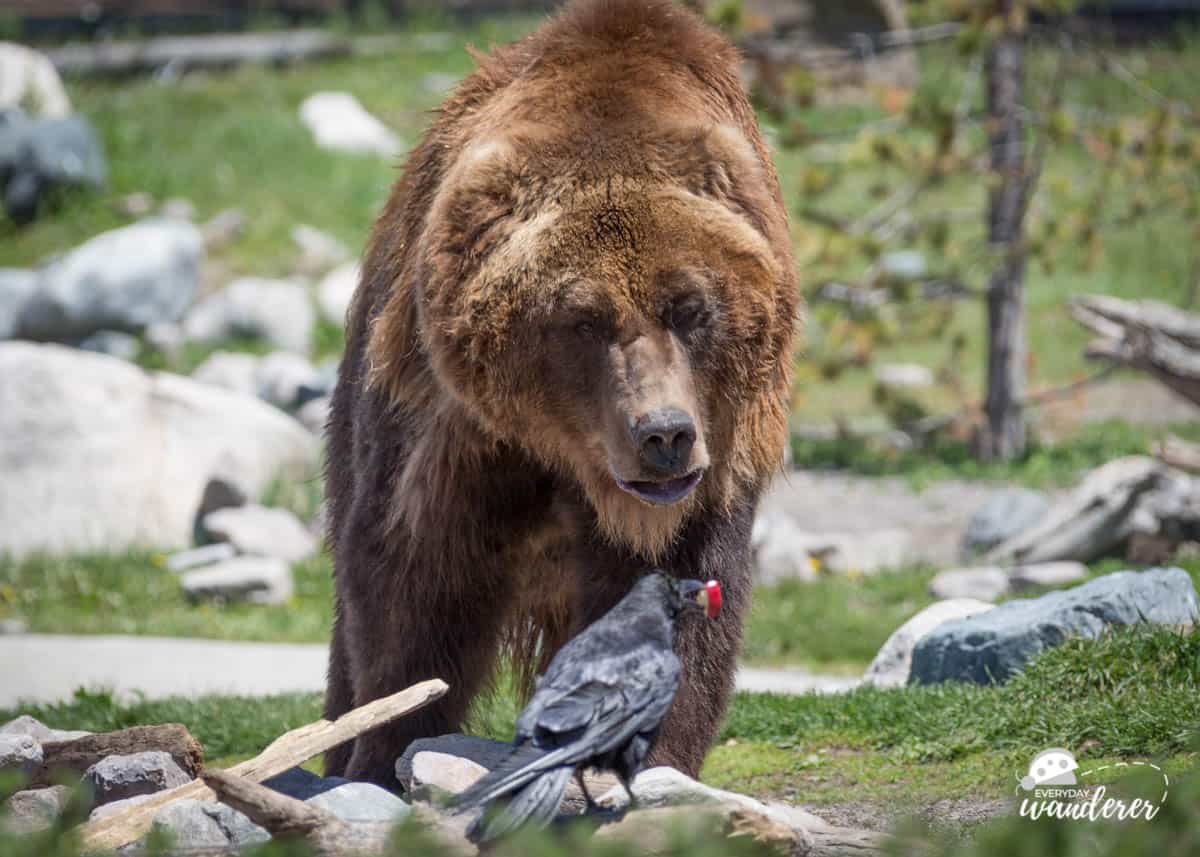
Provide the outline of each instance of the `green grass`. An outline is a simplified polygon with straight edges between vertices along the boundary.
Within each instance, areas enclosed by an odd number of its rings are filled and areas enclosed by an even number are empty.
[[[294,564],[295,594],[289,603],[275,606],[205,603],[193,604],[186,598],[175,575],[166,570],[162,554],[132,552],[118,555],[90,555],[70,558],[32,557],[19,562],[0,558],[0,617],[20,616],[34,632],[91,634],[112,633],[290,642],[319,642],[327,639],[332,618],[332,579],[329,559],[322,555]]]

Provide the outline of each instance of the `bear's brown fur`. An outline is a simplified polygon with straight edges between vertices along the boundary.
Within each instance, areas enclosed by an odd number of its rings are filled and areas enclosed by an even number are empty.
[[[394,760],[412,739],[456,730],[506,645],[527,677],[576,631],[613,606],[637,577],[656,564],[681,577],[721,580],[726,606],[718,621],[685,623],[677,637],[684,679],[652,759],[696,775],[728,701],[750,585],[750,531],[760,490],[783,458],[797,299],[788,230],[776,174],[738,79],[736,52],[723,37],[671,0],[579,0],[525,39],[496,51],[450,95],[410,160],[373,232],[347,326],[347,344],[328,429],[329,536],[335,553],[336,613],[326,706],[329,718],[427,677],[442,677],[452,688],[440,702],[328,755],[327,772],[391,784]]]

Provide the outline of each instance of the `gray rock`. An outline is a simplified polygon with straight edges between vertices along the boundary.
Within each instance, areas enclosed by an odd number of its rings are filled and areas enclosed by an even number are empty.
[[[754,559],[757,582],[763,585],[772,585],[783,580],[795,579],[805,581],[816,580],[818,565],[811,553],[815,548],[810,535],[802,530],[789,518],[783,515],[761,515],[755,522],[752,539],[755,544]]]
[[[239,553],[275,557],[291,562],[298,562],[315,554],[320,546],[302,522],[287,510],[251,504],[238,507],[218,510],[204,517],[202,521],[202,529],[207,541],[230,542]]]
[[[917,643],[933,629],[950,620],[964,618],[992,609],[994,605],[982,601],[964,598],[940,601],[930,605],[917,613],[900,626],[885,642],[865,672],[862,682],[879,687],[902,687],[908,682],[913,650]]]
[[[425,787],[433,787],[451,794],[460,794],[488,772],[487,768],[469,759],[445,753],[425,750],[417,753],[413,756],[411,766],[411,791]]]
[[[31,775],[39,768],[43,760],[43,755],[41,743],[30,735],[14,733],[0,734],[0,772],[17,771],[26,775]]]
[[[301,355],[289,352],[276,352],[260,358],[255,371],[256,394],[262,399],[280,408],[290,411],[324,392],[325,382],[321,372]]]
[[[1170,625],[1192,624],[1200,620],[1200,603],[1189,575],[1179,568],[1165,568],[1141,572],[1125,571],[1106,575],[1071,589],[1052,592],[1035,599],[1012,600],[980,615],[944,623],[922,639],[914,649],[911,682],[924,684],[955,680],[984,684],[1006,680],[1044,649],[1058,645],[1070,636],[1095,638],[1108,628],[1146,622]]]
[[[452,733],[436,737],[420,739],[412,742],[397,760],[395,766],[396,777],[406,791],[411,791],[414,785],[413,778],[413,760],[417,753],[424,752],[440,753],[460,757],[471,761],[489,770],[497,765],[511,753],[512,748],[511,744],[481,737]]]
[[[207,297],[190,310],[183,321],[184,332],[188,339],[199,342],[218,342],[237,336],[246,336],[260,338],[282,349],[306,354],[310,348],[315,312],[303,286],[287,281],[248,277],[235,280],[224,289]]]
[[[75,740],[93,733],[81,730],[59,730],[50,728],[31,716],[27,715],[22,715],[0,726],[0,735],[27,735],[42,743]]]
[[[65,809],[70,798],[71,790],[66,786],[56,786],[20,791],[14,794],[4,803],[0,817],[0,827],[12,833],[21,834],[30,834],[49,828]]]
[[[979,555],[1038,524],[1049,513],[1050,503],[1045,496],[1035,491],[1013,488],[999,492],[987,500],[974,514],[968,523],[962,544],[962,551],[965,556]]]
[[[352,781],[339,777],[321,777],[301,767],[294,767],[263,782],[264,785],[282,794],[301,800],[306,800]]]
[[[132,362],[137,358],[141,350],[141,342],[135,335],[118,331],[98,331],[82,340],[77,344],[80,349],[108,355],[123,360]]]
[[[318,435],[323,435],[330,411],[332,399],[329,395],[307,401],[296,413],[296,418],[310,431]]]
[[[57,185],[102,185],[106,178],[107,168],[102,150],[92,128],[81,115],[47,118],[28,118],[20,108],[0,109],[0,175],[4,180],[0,186],[6,211],[16,223],[27,223],[35,218],[42,198],[49,189]]]
[[[155,815],[153,825],[154,829],[170,834],[177,849],[181,852],[238,848],[264,843],[270,840],[270,834],[241,813],[222,803],[185,799],[164,805]]]
[[[1086,579],[1089,574],[1087,566],[1079,562],[1061,561],[1019,566],[1009,572],[1011,582],[1014,589],[1036,586],[1056,587],[1079,582]]]
[[[989,602],[995,601],[1010,591],[1009,575],[1002,569],[997,567],[976,567],[974,568],[950,569],[938,573],[931,581],[929,587],[931,594],[940,599],[971,599]]]
[[[290,566],[283,560],[271,557],[243,556],[183,573],[180,580],[184,594],[192,600],[246,601],[250,603],[268,605],[285,603],[293,596],[294,584]]]
[[[189,783],[191,779],[172,758],[169,753],[162,751],[145,751],[133,754],[108,756],[87,769],[83,776],[83,782],[91,788],[95,803],[99,805],[143,795],[152,794]]]
[[[191,374],[192,380],[222,388],[248,396],[258,396],[257,371],[260,357],[246,353],[218,350],[209,355]]]
[[[149,220],[100,234],[39,271],[37,289],[24,306],[17,331],[21,338],[55,341],[74,341],[104,329],[138,333],[153,324],[178,320],[196,295],[203,245],[199,231],[190,224],[164,220]]]
[[[54,555],[92,551],[121,551],[140,546],[167,549],[190,546],[205,490],[216,481],[229,484],[244,496],[259,496],[275,478],[310,479],[316,470],[317,442],[310,432],[289,416],[253,398],[239,396],[166,373],[150,373],[110,357],[57,346],[10,342],[0,344],[0,470],[4,475],[4,490],[0,491],[0,552],[19,557],[38,550]]]
[[[95,821],[130,808],[153,798],[157,792],[151,792],[113,801],[96,807],[89,814],[88,821]]]
[[[210,250],[222,248],[236,240],[245,230],[246,220],[245,214],[240,209],[226,209],[219,212],[203,225],[201,229],[206,248]]]
[[[369,783],[351,782],[320,793],[308,799],[306,803],[325,810],[346,821],[359,822],[380,822],[397,823],[410,812],[410,806],[398,797],[377,785]]]
[[[168,219],[190,222],[195,220],[196,210],[194,203],[183,197],[173,197],[164,201],[160,208],[161,216]]]
[[[325,276],[318,285],[316,294],[318,306],[323,317],[330,322],[340,327],[344,326],[348,310],[360,278],[360,268],[356,262],[348,262],[336,267]]]
[[[0,635],[12,635],[28,633],[28,624],[25,620],[15,617],[0,619]]]
[[[292,229],[292,239],[300,252],[300,256],[296,263],[296,270],[302,274],[313,275],[325,273],[335,266],[345,261],[350,255],[349,250],[336,238],[314,227],[301,223]]]
[[[237,555],[237,550],[233,545],[226,542],[221,542],[171,554],[166,559],[166,568],[176,574],[196,568],[231,559]]]
[[[20,316],[26,304],[34,293],[37,286],[37,273],[30,270],[7,268],[0,268],[0,340],[10,339],[17,336]]]

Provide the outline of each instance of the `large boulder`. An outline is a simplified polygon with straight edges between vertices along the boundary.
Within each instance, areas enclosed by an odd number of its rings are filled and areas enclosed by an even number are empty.
[[[198,229],[189,223],[163,219],[143,221],[98,235],[39,270],[37,288],[23,306],[17,327],[19,338],[50,341],[76,341],[102,330],[138,332],[153,324],[178,320],[196,296],[204,242]]]
[[[910,682],[925,684],[954,680],[986,684],[1005,681],[1041,651],[1060,644],[1069,637],[1095,638],[1108,629],[1145,622],[1168,625],[1189,625],[1200,621],[1200,604],[1189,574],[1176,567],[1139,572],[1125,571],[1106,575],[1074,588],[1052,592],[1035,599],[1014,599],[984,613],[942,624],[919,641],[913,653]]]
[[[229,853],[250,846],[267,842],[272,838],[267,831],[255,824],[243,814],[222,803],[189,799],[184,799],[166,804],[154,815],[153,826],[156,830],[170,835],[178,853]]]
[[[83,777],[83,781],[91,790],[96,804],[103,804],[158,792],[186,784],[191,781],[191,777],[176,763],[170,754],[164,751],[145,751],[126,755],[110,755],[88,768]]]
[[[0,344],[0,498],[0,551],[19,556],[36,550],[57,553],[127,549],[134,546],[185,547],[191,544],[196,516],[209,482],[223,480],[250,497],[259,496],[277,475],[298,479],[313,477],[317,453],[315,438],[294,419],[255,399],[233,394],[166,373],[149,373],[114,358],[56,346],[13,342]]]
[[[881,687],[901,687],[908,681],[913,651],[917,643],[931,631],[947,621],[964,618],[993,609],[994,605],[983,601],[966,598],[958,598],[940,601],[930,605],[913,616],[892,633],[876,655],[864,674],[863,683]]]

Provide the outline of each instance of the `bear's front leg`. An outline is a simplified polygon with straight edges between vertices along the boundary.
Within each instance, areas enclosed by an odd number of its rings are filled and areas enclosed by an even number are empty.
[[[675,577],[719,580],[724,594],[721,614],[712,620],[697,616],[686,617],[677,627],[675,649],[682,665],[681,684],[646,766],[668,765],[697,778],[706,754],[715,739],[733,691],[741,645],[744,617],[751,591],[750,533],[754,514],[754,500],[749,500],[728,514],[709,512],[687,524],[678,542],[679,550],[663,567]]]

